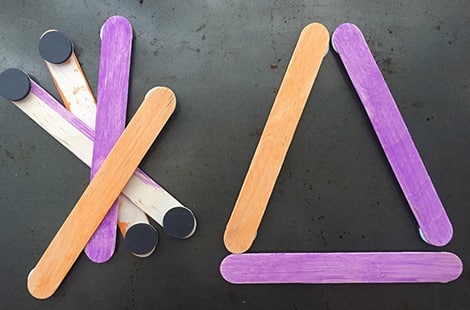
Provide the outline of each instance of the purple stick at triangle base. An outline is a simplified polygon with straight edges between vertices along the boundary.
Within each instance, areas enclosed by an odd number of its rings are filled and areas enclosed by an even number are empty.
[[[455,254],[446,252],[370,252],[348,253],[343,253],[261,253],[233,254],[226,257],[221,263],[220,272],[225,280],[234,284],[269,284],[292,283],[316,284],[351,283],[413,283],[436,282],[446,283],[457,279],[463,271],[462,261]]]
[[[98,85],[95,135],[90,179],[92,179],[120,136],[125,127],[131,55],[132,41],[132,28],[130,24],[123,16],[113,16],[108,19],[102,27],[101,36],[101,47]],[[116,201],[90,240],[85,249],[87,256],[93,261],[97,263],[107,262],[114,253],[116,241],[118,213],[118,202]]]
[[[332,43],[334,48],[339,55],[362,103],[367,113],[388,160],[415,217],[426,242],[436,246],[446,245],[451,239],[453,234],[453,228],[444,208],[415,146],[398,108],[361,32],[356,25],[347,23],[339,26],[335,31],[332,37]]]

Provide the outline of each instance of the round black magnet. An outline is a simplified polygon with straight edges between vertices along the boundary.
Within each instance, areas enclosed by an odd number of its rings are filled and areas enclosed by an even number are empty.
[[[61,32],[54,30],[45,32],[40,39],[39,44],[39,51],[43,59],[51,63],[58,64],[62,63],[69,59],[72,53],[73,49],[73,45],[71,40]]]
[[[163,226],[166,233],[171,237],[180,239],[184,239],[189,237],[195,232],[196,224],[196,220],[193,214],[189,209],[182,207],[176,207],[167,211],[164,217],[163,222]]]
[[[150,255],[155,249],[157,245],[158,241],[158,234],[156,230],[152,225],[145,223],[138,223],[128,228],[125,237],[125,241],[128,248],[134,255],[141,257],[145,257]]]
[[[12,101],[16,101],[20,100],[24,98],[29,94],[31,87],[31,81],[26,73],[18,69],[14,68],[11,68],[4,71],[0,74],[0,95],[6,99]]]

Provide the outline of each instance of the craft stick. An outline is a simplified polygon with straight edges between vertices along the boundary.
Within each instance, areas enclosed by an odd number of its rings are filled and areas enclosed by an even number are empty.
[[[225,280],[234,284],[264,284],[287,283],[322,284],[347,283],[412,283],[435,282],[446,283],[457,279],[462,272],[463,268],[462,262],[459,257],[452,253],[441,252],[360,252],[358,253],[251,253],[227,256],[220,265],[220,272]]]
[[[94,132],[79,119],[64,108],[61,104],[39,85],[33,81],[23,72],[17,69],[9,69],[0,74],[0,94],[9,100],[83,162],[90,167],[93,146]],[[130,201],[155,220],[158,224],[162,226],[167,234],[173,238],[184,239],[190,237],[196,230],[196,220],[191,210],[184,206],[169,193],[138,168],[125,187],[122,194],[127,197]],[[15,101],[8,98],[20,98]]]
[[[127,105],[132,43],[132,28],[130,24],[125,18],[118,16],[112,16],[105,22],[101,30],[101,45],[97,100],[97,105],[94,143],[90,179],[92,179],[125,128]],[[116,241],[116,233],[118,218],[118,199],[112,206],[85,248],[85,252],[92,261],[99,263],[107,262],[114,253]]]
[[[73,47],[73,42],[64,34],[56,30],[47,30],[41,37],[39,43],[39,51],[49,71],[63,102],[67,109],[73,113],[87,125],[91,128],[95,128],[96,106],[96,102],[88,82],[78,60]]]
[[[314,23],[305,27],[301,33],[297,44],[262,134],[237,200],[225,231],[224,242],[227,249],[233,253],[241,253],[248,250],[256,237],[257,230],[260,224],[276,181],[312,87],[325,53],[328,49],[329,33],[322,24]]]
[[[156,87],[148,92],[141,106],[137,111],[132,119],[90,183],[35,267],[31,272],[28,278],[28,290],[35,298],[44,299],[50,297],[56,290],[114,202],[173,112],[176,104],[175,97],[170,89],[162,87]]]
[[[335,31],[332,39],[333,47],[340,57],[373,126],[381,145],[420,228],[425,241],[435,246],[444,246],[451,240],[453,232],[452,225],[441,202],[398,108],[386,83],[360,30],[355,25],[346,23],[339,26]]]

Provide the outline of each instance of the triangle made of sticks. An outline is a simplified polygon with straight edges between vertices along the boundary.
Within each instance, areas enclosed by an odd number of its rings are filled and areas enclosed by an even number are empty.
[[[325,27],[317,22],[305,27],[301,34],[267,121],[224,234],[224,245],[232,254],[224,259],[220,267],[221,275],[230,283],[362,283],[425,282],[448,282],[458,278],[462,271],[462,262],[455,254],[444,252],[379,252],[335,253],[257,253],[239,254],[248,250],[253,242],[304,107],[323,58],[328,48],[329,35]],[[364,106],[396,177],[419,225],[422,239],[431,245],[443,246],[452,239],[452,226],[403,120],[396,104],[360,30],[354,24],[342,24],[334,32],[332,42],[341,59]]]

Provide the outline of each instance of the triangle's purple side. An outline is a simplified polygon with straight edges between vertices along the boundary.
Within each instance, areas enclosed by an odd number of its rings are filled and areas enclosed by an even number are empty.
[[[339,25],[332,37],[332,41],[334,48],[339,55],[362,103],[403,192],[427,242],[436,246],[444,246],[451,240],[453,232],[452,225],[431,180],[396,104],[380,70],[372,55],[364,37],[358,27],[349,23]]]
[[[444,252],[342,252],[337,253],[259,253],[233,254],[226,257],[221,263],[220,271],[224,279],[233,284],[259,284],[292,283],[317,284],[348,283],[420,283],[435,282],[446,283],[457,279],[463,271],[462,261],[454,253]]]

